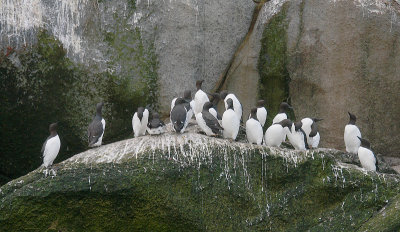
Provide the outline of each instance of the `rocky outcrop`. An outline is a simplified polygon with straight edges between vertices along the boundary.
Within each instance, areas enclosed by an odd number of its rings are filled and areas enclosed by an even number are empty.
[[[399,129],[398,124],[400,112],[398,88],[400,84],[400,76],[398,68],[400,47],[398,42],[400,30],[399,11],[399,4],[395,1],[388,2],[371,0],[343,1],[322,1],[305,0],[303,1],[288,1],[274,17],[265,24],[259,61],[260,85],[260,96],[267,100],[272,117],[280,101],[289,99],[294,107],[294,116],[298,119],[309,116],[324,118],[319,127],[322,135],[321,146],[344,149],[343,134],[344,127],[348,121],[348,110],[358,116],[358,124],[364,137],[371,140],[373,148],[378,152],[388,156],[399,156]],[[264,7],[269,6],[266,2]]]
[[[168,134],[152,137],[148,136],[126,140],[89,150],[54,166],[55,173],[46,173],[40,168],[1,187],[0,192],[0,227],[6,231],[46,230],[55,231],[129,231],[136,230],[159,231],[191,231],[195,230],[218,231],[224,230],[257,231],[308,231],[363,231],[374,226],[375,230],[383,231],[398,230],[400,226],[395,208],[398,203],[399,179],[398,175],[368,172],[352,164],[344,163],[346,155],[339,151],[330,149],[321,149],[303,152],[252,145],[208,137],[198,134],[186,133],[182,134]]]

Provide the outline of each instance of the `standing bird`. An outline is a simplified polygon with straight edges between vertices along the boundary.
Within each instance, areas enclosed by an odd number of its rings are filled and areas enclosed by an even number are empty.
[[[265,107],[264,108],[265,101],[263,100],[259,100],[257,103],[257,118],[259,121],[262,127],[264,127],[267,117],[267,111]]]
[[[206,133],[206,135],[211,136],[220,135],[223,130],[216,117],[210,113],[210,109],[212,108],[213,104],[210,102],[206,102],[203,107],[203,111],[197,114],[196,115],[196,119],[197,123],[202,130],[202,131]]]
[[[144,136],[146,132],[149,116],[149,111],[146,109],[142,107],[139,107],[137,111],[134,115],[132,119],[132,126],[134,134],[134,137]]]
[[[263,140],[263,131],[261,123],[258,121],[257,116],[257,108],[252,108],[251,111],[250,118],[247,120],[246,125],[246,133],[249,143],[254,143],[260,146]]]
[[[242,118],[242,106],[240,102],[237,97],[233,94],[227,94],[229,93],[225,90],[220,93],[221,100],[222,98],[224,101],[226,111],[227,109],[228,111],[228,106],[227,101],[228,99],[232,99],[233,103],[233,109],[237,115],[237,116],[239,119],[240,122]]]
[[[221,122],[222,118],[219,114],[216,108],[220,99],[220,95],[217,93],[216,93],[209,94],[213,97],[212,98],[210,102],[212,103],[212,107],[209,110],[209,111],[214,117],[218,119],[219,122],[220,120]]]
[[[46,169],[47,168],[52,165],[59,152],[61,143],[59,137],[57,133],[57,123],[51,123],[49,127],[50,135],[46,140],[43,145],[41,151],[43,155],[43,165]]]
[[[302,128],[302,122],[300,121],[301,122],[292,123],[291,128],[291,130],[287,130],[287,136],[289,140],[289,141],[296,150],[305,150],[309,149],[308,143],[307,142],[307,138],[306,134]]]
[[[307,137],[307,143],[310,148],[317,148],[319,144],[320,139],[320,135],[318,131],[317,121],[318,122],[324,119],[312,118],[304,118],[301,120],[302,124],[302,128],[305,133]]]
[[[188,113],[191,109],[190,105],[187,101],[182,98],[178,98],[175,102],[175,105],[172,110],[170,114],[170,119],[173,126],[174,131],[180,133],[184,133],[185,129],[188,124]]]
[[[194,98],[194,114],[196,115],[201,112],[202,112],[203,108],[203,105],[207,102],[209,102],[209,99],[207,95],[201,88],[202,88],[202,83],[205,81],[203,80],[199,80],[201,81],[196,81],[196,85],[197,91]]]
[[[349,123],[345,126],[344,135],[344,140],[346,148],[346,152],[356,154],[358,153],[358,148],[360,147],[361,141],[356,137],[362,137],[359,128],[355,125],[356,121],[356,116],[348,112],[350,118]]]
[[[280,122],[273,124],[269,127],[265,133],[265,135],[264,140],[266,145],[269,146],[279,147],[284,140],[285,140],[286,134],[285,127],[289,129],[290,133],[291,132],[293,123],[289,119],[285,119]]]
[[[147,126],[147,130],[150,135],[157,135],[161,134],[165,132],[165,123],[161,120],[160,119],[158,113],[154,112],[153,114],[152,112],[152,120],[149,121]]]
[[[358,138],[361,143],[360,147],[358,149],[358,156],[360,161],[363,168],[369,171],[375,171],[379,170],[377,166],[378,165],[378,161],[376,157],[370,148],[370,142],[367,140],[360,137],[358,137]]]
[[[286,113],[288,109],[292,109],[292,108],[288,103],[284,102],[283,101],[280,105],[280,110],[278,114],[274,117],[272,125],[273,124],[283,121],[281,120],[283,120],[288,118]]]
[[[89,125],[88,130],[88,137],[89,147],[101,146],[102,142],[102,139],[104,134],[106,122],[105,121],[102,117],[102,108],[104,104],[105,103],[98,103],[97,106],[96,110],[96,114],[92,121]]]
[[[224,130],[223,131],[223,137],[235,140],[238,134],[240,125],[240,118],[239,118],[234,110],[234,104],[232,99],[228,97],[227,102],[227,109],[224,113],[222,117],[222,126]]]

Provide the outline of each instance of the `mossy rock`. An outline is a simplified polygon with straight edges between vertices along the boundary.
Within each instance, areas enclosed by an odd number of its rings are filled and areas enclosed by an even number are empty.
[[[356,231],[371,224],[379,227],[376,231],[385,231],[383,222],[390,221],[390,229],[399,230],[400,225],[395,208],[398,200],[399,175],[368,172],[355,165],[343,163],[343,152],[330,149],[319,149],[305,152],[252,145],[207,137],[202,135],[188,133],[183,135],[169,134],[152,137],[148,136],[122,141],[86,151],[76,155],[54,167],[56,174],[45,175],[44,170],[40,168],[18,179],[12,181],[0,188],[0,227],[4,231],[307,231]]]

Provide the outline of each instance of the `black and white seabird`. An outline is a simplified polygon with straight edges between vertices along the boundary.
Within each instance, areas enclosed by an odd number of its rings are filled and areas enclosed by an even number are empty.
[[[346,148],[346,151],[350,153],[356,154],[358,153],[358,149],[361,145],[361,141],[356,137],[358,137],[362,138],[361,133],[358,127],[355,125],[356,121],[356,116],[348,112],[350,118],[349,123],[345,126],[344,135],[344,140]]]
[[[257,108],[252,108],[251,111],[250,118],[247,120],[246,125],[246,133],[249,143],[253,143],[258,145],[262,145],[261,144],[263,140],[263,130],[260,122],[258,121],[257,116]]]
[[[288,118],[286,113],[288,109],[292,109],[292,108],[288,103],[284,102],[283,101],[280,105],[280,109],[279,113],[275,116],[272,123],[274,124],[282,121],[283,120]]]
[[[226,111],[227,109],[228,111],[228,106],[227,101],[228,99],[232,99],[233,103],[233,109],[237,115],[237,116],[239,119],[240,122],[242,119],[242,106],[240,102],[236,96],[232,93],[228,94],[229,93],[225,90],[220,93],[221,100],[222,98],[224,101]]]
[[[302,128],[302,123],[301,121],[294,123],[292,123],[291,128],[291,130],[287,129],[286,130],[287,136],[289,140],[289,141],[296,150],[305,150],[309,149],[308,143],[307,142],[307,138],[306,134]]]
[[[223,131],[223,137],[226,138],[230,139],[235,140],[238,134],[240,125],[240,119],[237,114],[234,110],[234,104],[232,99],[228,97],[227,102],[227,109],[224,113],[222,117],[222,126],[224,130]]]
[[[209,110],[214,106],[211,102],[206,102],[203,107],[203,111],[200,113],[196,115],[196,119],[197,123],[202,130],[202,131],[206,133],[206,135],[211,136],[220,135],[223,130],[217,119],[214,115],[211,114]]]
[[[257,115],[256,113],[257,118],[260,123],[262,127],[264,126],[267,118],[267,111],[265,107],[264,108],[265,102],[264,100],[259,100],[257,103]]]
[[[188,124],[188,112],[191,110],[190,103],[186,101],[186,100],[182,98],[178,98],[175,102],[175,105],[170,114],[170,119],[173,126],[174,131],[180,133],[184,133],[185,129]]]
[[[146,132],[149,116],[149,111],[143,107],[139,107],[137,111],[134,115],[132,119],[132,126],[134,134],[134,137],[144,136]]]
[[[286,137],[286,132],[284,128],[288,128],[290,133],[292,130],[292,121],[288,119],[285,119],[280,122],[273,124],[269,127],[265,133],[264,140],[266,145],[268,146],[279,147]]]
[[[102,117],[102,108],[104,104],[102,103],[98,103],[97,106],[96,110],[96,114],[92,121],[89,125],[88,130],[88,137],[89,147],[101,146],[102,142],[102,139],[104,134],[106,122],[105,121]]]
[[[214,93],[210,94],[212,97],[211,101],[210,102],[212,103],[212,107],[209,110],[209,111],[212,115],[218,119],[218,121],[221,121],[222,119],[221,115],[219,114],[216,107],[217,107],[219,100],[220,102],[220,97],[219,93]]]
[[[358,149],[358,156],[360,161],[363,168],[369,171],[375,171],[379,170],[377,166],[378,165],[378,161],[376,157],[372,151],[371,150],[369,141],[360,137],[356,137],[360,140],[361,144],[359,148]]]
[[[57,123],[51,123],[49,127],[50,134],[49,136],[44,143],[41,150],[43,157],[43,165],[46,169],[47,168],[52,165],[59,152],[61,144],[59,137],[57,133]]]
[[[195,115],[203,111],[203,105],[207,102],[209,102],[209,99],[207,95],[201,88],[202,88],[202,82],[203,84],[204,80],[199,80],[201,81],[196,81],[196,85],[197,91],[195,94],[194,101],[194,113]]]
[[[161,121],[157,112],[153,112],[155,113],[152,113],[152,118],[149,122],[147,126],[147,130],[150,135],[157,135],[161,134],[165,132],[165,124],[162,120]]]
[[[320,135],[318,131],[317,121],[318,122],[324,119],[314,118],[304,118],[301,120],[302,124],[302,128],[305,133],[307,137],[307,143],[310,148],[318,148],[318,147],[320,140]]]

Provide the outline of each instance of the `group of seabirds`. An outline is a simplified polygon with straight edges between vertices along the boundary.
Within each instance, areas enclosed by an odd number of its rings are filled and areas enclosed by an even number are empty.
[[[192,117],[194,116],[200,129],[208,136],[221,136],[232,141],[236,140],[238,135],[242,118],[242,106],[237,97],[232,93],[224,92],[208,94],[202,90],[203,80],[196,82],[197,92],[192,100],[190,89],[185,91],[183,97],[174,98],[171,103],[170,120],[174,131],[178,133],[184,133]],[[264,133],[263,130],[267,117],[267,112],[263,100],[259,100],[256,107],[252,108],[249,116],[245,124],[245,129],[248,142],[252,144],[280,147],[287,137],[291,145],[297,150],[305,150],[319,147],[320,135],[318,131],[317,122],[323,120],[316,118],[304,118],[297,122],[292,122],[288,117],[286,112],[293,108],[287,103],[283,101],[280,105],[280,111],[274,118],[272,124]],[[356,121],[356,116],[348,112],[350,119],[349,123],[345,126],[344,135],[345,146],[348,153],[358,154],[359,159],[363,168],[367,170],[377,171],[377,160],[374,154],[371,150],[369,141],[362,138],[359,128],[355,125]],[[166,125],[159,117],[158,113],[153,112],[150,120],[150,115],[149,110],[143,107],[139,107],[132,117],[132,124],[134,137],[144,136],[147,132],[151,135],[158,135],[166,132]],[[61,142],[57,133],[57,123],[54,123],[49,126],[50,135],[44,143],[42,148],[43,158],[43,165],[46,169],[52,165],[60,149]],[[103,103],[98,103],[95,116],[88,127],[88,143],[89,147],[101,146],[106,123],[102,115],[102,111]],[[220,100],[224,100],[225,110],[222,116],[218,113],[216,106]]]

